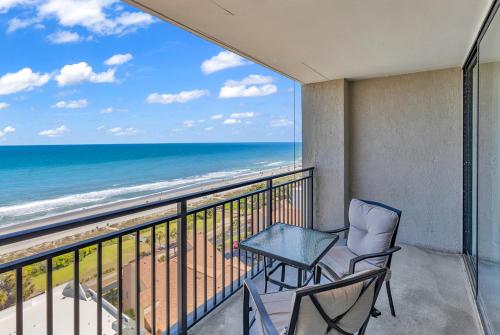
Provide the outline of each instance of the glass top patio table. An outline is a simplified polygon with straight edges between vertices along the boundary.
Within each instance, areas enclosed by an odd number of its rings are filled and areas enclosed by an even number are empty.
[[[280,261],[303,270],[312,270],[322,257],[339,239],[338,235],[281,223],[275,223],[253,236],[241,242],[239,246],[241,249]]]

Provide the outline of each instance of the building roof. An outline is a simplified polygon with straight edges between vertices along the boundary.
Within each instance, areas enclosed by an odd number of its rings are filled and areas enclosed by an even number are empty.
[[[146,334],[150,334],[152,322],[151,285],[151,255],[141,257],[140,264],[140,277],[141,281],[140,302],[142,313],[141,327],[145,327]],[[166,304],[167,296],[167,274],[165,261],[160,261],[162,254],[158,253],[156,261],[155,271],[156,293],[156,325],[159,332],[165,331],[167,322],[167,308]],[[214,295],[213,284],[214,266],[213,268],[214,254],[216,258],[216,274],[217,278],[216,289],[219,294],[222,289],[222,253],[217,250],[213,253],[213,244],[207,241],[207,300],[211,300]],[[170,313],[169,324],[173,327],[177,322],[177,256],[169,259],[169,304]],[[123,275],[124,309],[135,308],[135,278],[136,268],[134,260],[124,266]],[[203,234],[198,234],[197,239],[196,276],[197,308],[204,304],[204,296],[203,292],[204,286],[204,238]],[[193,294],[194,290],[194,270],[192,241],[188,240],[189,246],[187,254],[187,289],[188,294],[187,307],[188,313],[193,312],[194,308]],[[235,256],[233,260],[233,271],[234,279],[238,278],[238,269],[243,276],[247,269],[244,263],[240,263],[238,268],[238,260]],[[230,285],[230,258],[225,258],[225,286]],[[132,299],[127,299],[128,295]]]
[[[46,294],[44,293],[28,300],[23,303],[23,335],[38,335],[46,333]],[[54,334],[64,334],[73,329],[73,298],[65,296],[63,292],[67,284],[64,284],[53,288],[53,315],[57,317],[53,320]],[[80,333],[87,335],[95,335],[97,332],[96,326],[97,304],[93,298],[80,299],[79,307],[80,309]],[[9,335],[16,335],[16,305],[0,311],[0,329],[2,334]],[[103,331],[102,335],[115,335],[116,333],[112,327],[116,317],[112,315],[104,308],[102,312],[103,327]]]
[[[492,1],[488,0],[333,0],[329,1],[319,0],[262,0],[258,1],[236,0],[124,0],[131,4],[163,19],[182,27],[237,53],[280,72],[303,83],[310,83],[342,78],[354,79],[415,72],[462,65]]]

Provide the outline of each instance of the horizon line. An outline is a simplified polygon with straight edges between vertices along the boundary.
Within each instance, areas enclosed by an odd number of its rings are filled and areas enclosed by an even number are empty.
[[[0,145],[0,147],[10,147],[33,146],[72,146],[109,145],[143,145],[166,144],[263,144],[270,143],[274,144],[285,143],[297,143],[295,144],[303,143],[303,141],[246,141],[224,142],[219,142],[150,142],[128,143],[83,143],[49,144],[4,144]]]

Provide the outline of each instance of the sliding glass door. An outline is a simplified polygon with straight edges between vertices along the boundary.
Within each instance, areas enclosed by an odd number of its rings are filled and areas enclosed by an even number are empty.
[[[497,13],[491,22],[479,45],[479,115],[477,128],[478,134],[478,155],[477,159],[478,175],[478,191],[477,195],[478,213],[478,300],[481,305],[483,313],[492,334],[500,334],[500,17]]]
[[[464,204],[464,251],[471,276],[482,318],[489,334],[500,334],[500,14],[494,12],[499,8],[498,1],[477,41],[472,57],[464,68]]]
[[[466,257],[469,273],[474,289],[477,287],[477,182],[478,178],[477,173],[477,132],[478,110],[478,58],[476,53],[464,70],[464,148],[463,152],[464,156],[463,174],[464,190],[463,206],[464,206],[463,218],[464,226],[464,253]]]

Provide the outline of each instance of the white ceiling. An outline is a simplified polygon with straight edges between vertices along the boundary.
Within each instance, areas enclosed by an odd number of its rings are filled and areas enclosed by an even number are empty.
[[[437,69],[462,65],[485,16],[492,0],[160,0],[124,0],[163,19],[178,25],[231,50],[278,71],[303,83],[309,83],[341,78],[356,79]]]

